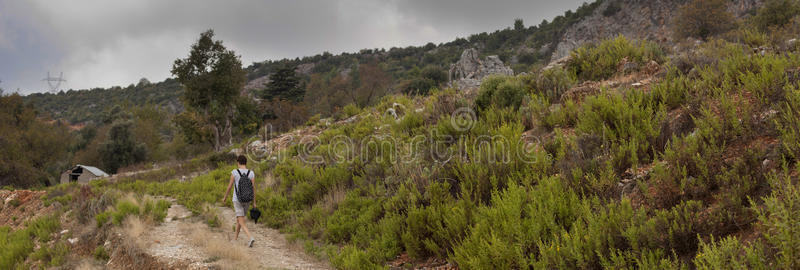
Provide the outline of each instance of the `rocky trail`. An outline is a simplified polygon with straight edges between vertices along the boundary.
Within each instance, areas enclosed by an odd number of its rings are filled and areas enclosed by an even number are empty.
[[[234,212],[231,208],[215,206],[221,225],[217,228],[211,228],[201,219],[193,216],[188,209],[172,200],[173,204],[169,209],[164,222],[154,227],[143,230],[136,241],[145,249],[147,253],[157,258],[167,265],[180,266],[188,265],[192,269],[329,269],[330,267],[288,243],[282,234],[275,230],[267,228],[262,225],[257,225],[248,220],[248,227],[256,240],[252,248],[247,247],[248,238],[245,233],[241,232],[238,240],[234,240],[235,233],[232,229],[234,225]]]

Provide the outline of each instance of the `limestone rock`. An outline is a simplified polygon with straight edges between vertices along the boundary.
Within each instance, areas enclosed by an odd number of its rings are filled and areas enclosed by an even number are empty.
[[[579,22],[567,28],[555,48],[551,61],[557,60],[570,55],[571,51],[588,42],[593,42],[621,35],[631,39],[646,39],[660,42],[671,41],[673,35],[672,28],[675,18],[679,13],[679,8],[688,0],[670,0],[652,1],[630,0],[609,0],[602,3],[588,16]],[[728,5],[728,11],[738,17],[746,16],[747,12],[751,10],[764,0],[742,0],[740,1],[730,1]],[[624,8],[610,16],[604,16],[604,12],[613,1]]]
[[[451,86],[456,86],[460,89],[464,89],[475,88],[479,86],[482,79],[487,76],[494,74],[513,75],[513,70],[509,67],[505,66],[503,62],[496,55],[488,56],[482,60],[479,58],[477,49],[467,49],[463,52],[459,61],[451,66],[449,73],[450,83]]]

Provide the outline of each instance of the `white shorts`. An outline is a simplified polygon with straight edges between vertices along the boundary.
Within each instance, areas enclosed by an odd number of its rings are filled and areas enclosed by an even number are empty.
[[[245,216],[248,209],[250,203],[246,203],[242,204],[241,202],[237,201],[233,201],[236,217]]]

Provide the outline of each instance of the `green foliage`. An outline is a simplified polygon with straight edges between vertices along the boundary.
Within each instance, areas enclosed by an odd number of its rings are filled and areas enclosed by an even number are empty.
[[[777,128],[780,135],[783,151],[785,155],[796,160],[800,158],[800,90],[796,87],[787,88],[785,99],[787,99],[781,107],[781,112],[777,120]]]
[[[137,163],[145,160],[147,154],[145,145],[134,141],[132,137],[132,122],[118,122],[113,125],[109,131],[106,142],[101,145],[99,149],[103,164],[104,169],[108,172],[114,174],[119,168]]]
[[[55,243],[50,246],[46,245],[43,245],[37,250],[31,254],[30,253],[30,258],[40,261],[45,265],[52,267],[64,265],[66,259],[65,258],[70,252],[70,247],[65,243],[60,241]]]
[[[0,138],[0,150],[4,153],[0,158],[0,184],[22,188],[39,187],[52,184],[55,177],[66,167],[71,165],[65,162],[69,157],[69,149],[65,142],[70,142],[72,138],[66,125],[60,122],[48,123],[44,115],[38,114],[36,108],[24,102],[22,97],[17,94],[10,95],[0,95]]]
[[[351,103],[342,108],[337,118],[340,119],[347,119],[360,113],[361,113],[361,109],[357,106],[356,105]]]
[[[525,189],[513,184],[506,190],[502,192],[497,192],[492,195],[492,204],[477,209],[475,226],[471,228],[469,236],[453,250],[454,259],[460,267],[471,269],[481,269],[496,268],[500,269],[525,268],[531,267],[531,259],[536,258],[528,254],[536,252],[538,243],[547,242],[574,222],[580,208],[579,201],[577,195],[565,189],[558,178],[546,178],[541,180],[538,186],[529,193]]]
[[[704,39],[710,36],[722,33],[733,28],[734,22],[733,15],[727,11],[727,1],[723,0],[693,0],[681,7],[678,15],[675,19],[675,27],[674,31],[678,38],[694,37]]]
[[[712,237],[709,243],[703,242],[700,243],[700,249],[697,255],[694,259],[694,263],[698,269],[769,269],[767,261],[763,250],[760,245],[746,246],[733,235],[717,241]]]
[[[233,105],[245,83],[246,73],[241,66],[241,61],[234,51],[228,49],[218,40],[213,40],[214,34],[213,29],[202,33],[187,58],[175,60],[171,72],[184,87],[183,99],[188,113],[196,114],[200,127],[207,127],[217,131],[212,133],[214,149],[218,152],[222,147],[223,139],[230,136],[231,126],[230,116],[235,109]],[[183,131],[190,134],[194,131]]]
[[[545,70],[538,74],[533,81],[532,89],[534,89],[534,93],[538,94],[547,99],[548,102],[553,103],[560,101],[561,95],[572,87],[575,83],[575,79],[571,77],[569,72],[561,68],[550,68],[552,69]]]
[[[103,245],[98,245],[92,253],[93,257],[98,260],[105,261],[107,261],[109,258],[110,257]]]
[[[797,225],[800,221],[800,186],[786,172],[782,175],[774,175],[769,179],[770,185],[773,189],[772,194],[764,198],[764,208],[756,209],[762,230],[765,234],[766,241],[775,253],[775,267],[783,269],[788,269],[795,268],[800,265],[800,229]],[[800,168],[800,163],[794,168],[795,174]]]
[[[378,221],[380,214],[380,204],[376,203],[371,198],[365,198],[352,193],[346,196],[344,200],[327,220],[326,229],[326,236],[329,241],[333,243],[343,243],[349,241],[352,236],[360,229],[373,223]]]
[[[111,216],[112,211],[105,211],[107,212],[102,212],[98,214],[95,216],[96,222],[97,227],[101,227],[109,221]]]
[[[634,63],[641,67],[648,62],[653,61],[660,63],[664,61],[664,52],[657,44],[647,41],[643,41],[633,42],[622,36],[616,38],[602,41],[598,44],[589,44],[574,50],[571,58],[567,63],[565,68],[573,75],[582,80],[601,80],[608,79],[616,73],[621,62],[625,59],[630,63]]]
[[[302,101],[305,93],[305,89],[301,84],[300,79],[295,72],[295,67],[287,65],[278,69],[269,76],[270,80],[265,89],[263,90],[262,97],[267,100],[278,99],[288,100],[294,102],[298,102]]]
[[[116,211],[111,213],[111,219],[113,224],[119,226],[126,217],[132,215],[138,216],[140,213],[140,207],[133,202],[126,200],[120,200],[115,206]]]
[[[576,129],[585,134],[600,136],[607,142],[614,155],[613,161],[618,172],[624,171],[624,169],[642,163],[648,163],[654,156],[652,149],[656,139],[660,134],[661,123],[665,117],[666,111],[663,106],[648,106],[645,95],[638,92],[630,92],[628,96],[624,98],[619,95],[588,97],[583,104],[584,110],[579,118]]]
[[[776,26],[783,26],[790,22],[792,18],[800,14],[800,3],[796,0],[766,0],[753,19],[756,26],[763,30],[767,30],[769,27]]]
[[[18,266],[34,251],[35,241],[37,238],[40,243],[47,243],[50,239],[51,234],[57,231],[60,226],[58,217],[54,216],[46,216],[26,223],[24,229],[20,229],[16,231],[11,231],[9,227],[4,226],[0,228],[0,244],[3,248],[0,251],[0,269],[13,269]],[[48,255],[47,259],[52,258],[56,261],[50,260],[49,263],[56,263],[60,264],[65,253],[63,247],[57,247],[53,254],[59,258],[49,256],[48,250],[43,251],[36,256],[42,259],[46,259],[44,255]]]
[[[519,108],[526,93],[524,84],[518,77],[498,76],[490,76],[492,77],[485,78],[481,84],[479,92],[475,102],[479,110],[485,110],[492,106],[495,106],[501,108],[510,107],[515,109]]]

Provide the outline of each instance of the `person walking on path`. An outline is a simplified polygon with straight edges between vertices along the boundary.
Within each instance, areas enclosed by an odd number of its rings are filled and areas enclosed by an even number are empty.
[[[255,177],[253,172],[246,168],[247,158],[243,155],[239,155],[237,159],[238,167],[232,171],[229,183],[227,189],[221,203],[225,204],[229,193],[231,193],[231,188],[234,187],[234,191],[232,197],[235,212],[236,226],[235,232],[236,232],[234,240],[237,240],[241,229],[243,229],[246,234],[250,239],[247,246],[252,247],[255,240],[248,229],[245,223],[246,220],[245,215],[251,202],[254,208],[256,204],[253,194],[255,182],[254,181]],[[248,183],[242,181],[248,181],[250,185],[248,187]]]

